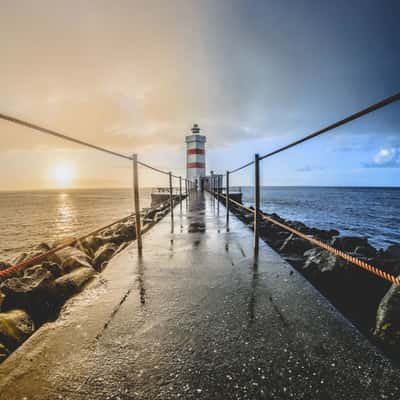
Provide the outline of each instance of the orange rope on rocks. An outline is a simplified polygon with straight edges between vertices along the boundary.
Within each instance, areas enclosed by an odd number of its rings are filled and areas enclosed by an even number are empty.
[[[371,273],[396,285],[400,286],[400,279],[365,262],[359,259],[333,247],[309,235],[304,234],[297,230],[272,218],[260,213],[260,217],[264,220],[276,225],[290,232],[303,239],[308,241],[321,248]],[[255,210],[247,207],[237,202],[232,199],[229,199],[230,202],[244,209],[253,213]],[[226,198],[226,195],[221,194],[219,195]]]
[[[261,214],[261,218],[282,228],[314,244],[319,247],[324,249],[337,256],[379,277],[399,286],[400,286],[400,279],[365,262],[359,259],[333,247],[309,235],[306,235],[295,229],[277,221],[272,218],[260,213]]]
[[[125,217],[93,231],[80,237],[67,239],[60,245],[46,252],[17,264],[10,267],[4,270],[0,271],[0,278],[8,277],[16,272],[24,269],[39,262],[43,261],[50,256],[67,247],[74,245],[78,242],[98,233],[116,224],[124,221],[131,217],[133,214]]]

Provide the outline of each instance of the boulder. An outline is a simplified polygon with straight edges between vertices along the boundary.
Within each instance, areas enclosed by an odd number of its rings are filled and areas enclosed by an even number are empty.
[[[124,242],[126,243],[122,243],[117,249],[113,255],[114,256],[121,252],[128,246],[129,246],[129,242]]]
[[[369,245],[357,246],[352,254],[354,256],[362,259],[375,257],[377,254],[377,250],[372,246],[368,244]]]
[[[155,215],[154,216],[153,220],[156,221],[158,221],[162,219],[163,215],[164,214],[160,211],[157,211]]]
[[[293,234],[291,234],[284,242],[278,250],[286,254],[294,255],[298,256],[302,256],[305,252],[313,247],[311,243],[306,240],[299,237]]]
[[[324,242],[330,242],[334,237],[339,236],[340,232],[334,229],[327,230],[323,230],[315,228],[311,228],[310,233],[313,237]]]
[[[388,247],[386,251],[383,252],[382,257],[388,259],[393,259],[400,260],[400,245],[392,245]]]
[[[9,351],[1,342],[0,345],[0,363],[5,360],[8,356],[9,355]]]
[[[105,242],[103,237],[98,235],[94,235],[87,238],[80,243],[82,248],[86,251],[84,252],[91,257],[93,257],[95,253],[104,243]]]
[[[55,287],[58,295],[64,300],[79,292],[88,281],[93,278],[96,273],[93,268],[83,267],[79,267],[71,272],[62,276],[55,281]]]
[[[27,251],[20,254],[18,256],[13,259],[12,264],[14,265],[35,257],[39,256],[44,253],[50,250],[51,248],[48,244],[44,243],[42,243],[38,245],[33,247]],[[60,260],[58,256],[58,253],[54,254],[52,254],[46,257],[45,261],[50,261],[55,263],[60,264]]]
[[[42,263],[41,266],[51,272],[54,278],[55,279],[62,275],[64,272],[62,268],[59,264],[54,263],[52,262],[46,261]],[[30,268],[26,269],[29,270],[29,269]]]
[[[287,221],[286,224],[291,227],[295,229],[304,234],[308,235],[312,233],[312,228],[309,228],[308,226],[301,222],[297,221]]]
[[[386,272],[396,276],[400,274],[400,245],[390,245],[386,251],[381,250],[370,260],[373,265],[380,268]]]
[[[60,260],[60,264],[62,268],[65,272],[69,272],[77,268],[82,267],[91,267],[91,258],[86,254],[82,251],[74,247],[68,246],[57,253]]]
[[[247,224],[255,222],[254,221],[254,217],[253,213],[244,213],[246,214],[242,214],[242,218]]]
[[[282,246],[285,241],[291,234],[285,230],[284,230],[273,224],[269,223],[266,223],[260,227],[260,235],[263,239],[267,240],[270,245],[276,249],[278,249]]]
[[[279,222],[283,223],[287,222],[284,219],[277,214],[275,213],[271,213],[273,214],[266,214],[266,215],[271,217],[273,219]]]
[[[313,248],[303,253],[306,260],[303,266],[303,270],[308,273],[313,275],[315,277],[321,273],[332,272],[336,272],[341,269],[347,268],[346,261],[342,259],[327,251],[320,248]]]
[[[397,350],[400,354],[400,287],[394,284],[393,284],[381,301],[377,309],[375,330],[374,335],[381,340],[384,344],[397,347]]]
[[[94,257],[93,262],[94,267],[97,271],[101,271],[104,267],[104,263],[109,261],[116,251],[117,250],[117,246],[113,243],[106,243],[97,250]]]
[[[168,214],[168,210],[164,209],[165,210],[158,211],[155,216],[155,220],[159,221],[161,219]]]
[[[157,212],[157,209],[151,209],[147,211],[144,217],[144,218],[148,218],[150,220],[154,220],[154,218]]]
[[[133,224],[119,223],[115,228],[112,234],[112,240],[114,243],[121,244],[121,243],[130,241],[134,240],[136,236],[135,229],[135,225]]]
[[[332,240],[331,245],[335,248],[339,250],[350,253],[354,253],[357,248],[359,247],[366,248],[370,248],[374,249],[368,242],[368,238],[351,236],[340,236],[336,237]]]
[[[4,346],[9,350],[13,350],[19,346],[23,342],[33,333],[35,328],[32,320],[28,314],[24,310],[15,309],[8,312],[0,313],[0,342]]]
[[[26,310],[31,315],[35,322],[39,324],[47,320],[49,316],[55,313],[57,308],[56,296],[54,282],[54,274],[47,268],[48,264],[31,266],[25,270],[23,276],[19,277],[13,277],[6,280],[1,284],[0,289],[4,293],[5,297],[2,305],[2,309],[7,310],[18,308]]]

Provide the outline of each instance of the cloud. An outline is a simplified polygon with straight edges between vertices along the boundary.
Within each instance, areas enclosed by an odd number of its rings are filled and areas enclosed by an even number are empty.
[[[391,147],[382,148],[372,157],[372,161],[364,164],[365,167],[370,168],[400,168],[400,154],[398,149]]]
[[[374,163],[379,165],[390,164],[396,159],[396,150],[393,148],[384,148],[380,150],[379,151],[373,158]]]

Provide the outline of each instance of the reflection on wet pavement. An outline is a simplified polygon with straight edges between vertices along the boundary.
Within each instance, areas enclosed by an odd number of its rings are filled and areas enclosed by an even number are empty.
[[[146,293],[145,284],[145,280],[144,267],[142,257],[140,254],[138,257],[138,265],[137,263],[138,269],[138,282],[139,290],[140,302],[143,306],[145,303],[145,297]]]
[[[196,193],[191,196],[189,207],[189,212],[187,217],[190,221],[188,228],[188,233],[203,233],[206,231],[205,216],[205,202],[204,193]]]

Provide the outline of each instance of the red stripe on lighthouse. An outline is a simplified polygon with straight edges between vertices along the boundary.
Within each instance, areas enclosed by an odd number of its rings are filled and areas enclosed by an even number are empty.
[[[187,152],[188,155],[193,154],[203,154],[205,153],[204,149],[199,149],[195,148],[193,149],[188,149]]]
[[[203,168],[205,167],[205,163],[195,162],[193,163],[189,163],[187,164],[187,168]]]

